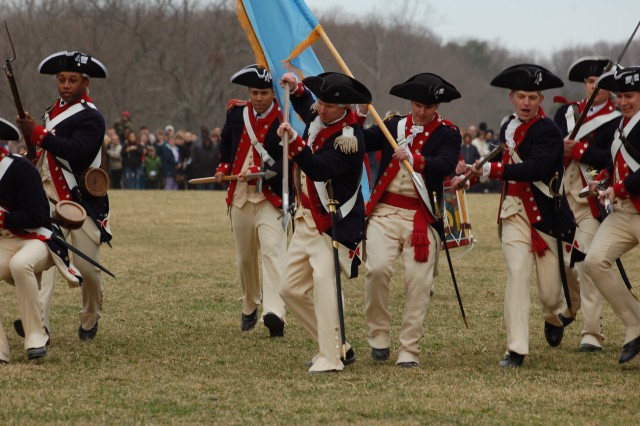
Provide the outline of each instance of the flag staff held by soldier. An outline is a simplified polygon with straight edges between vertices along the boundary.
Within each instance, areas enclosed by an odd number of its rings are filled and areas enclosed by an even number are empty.
[[[297,210],[293,219],[295,229],[288,249],[286,273],[280,293],[288,308],[318,345],[319,352],[307,363],[310,373],[321,373],[339,371],[356,361],[355,353],[348,341],[340,342],[344,333],[338,299],[343,297],[336,289],[337,280],[333,253],[334,239],[338,247],[340,268],[347,279],[357,276],[361,246],[364,230],[364,202],[360,187],[365,151],[362,131],[349,104],[370,104],[371,96],[369,90],[359,81],[338,72],[327,72],[299,81],[294,73],[285,73],[281,79],[281,85],[288,83],[291,88],[291,104],[306,126],[303,136],[298,135],[288,122],[283,122],[278,131],[280,137],[288,134],[290,155],[295,164],[293,173],[295,186]],[[330,181],[333,188],[333,200],[329,200],[325,185]],[[337,208],[336,214],[338,222],[333,224],[329,212],[333,207]],[[329,201],[336,202],[337,206],[329,206]]]

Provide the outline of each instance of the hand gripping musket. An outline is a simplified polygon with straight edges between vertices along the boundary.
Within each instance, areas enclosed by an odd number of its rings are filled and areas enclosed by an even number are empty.
[[[23,119],[26,117],[16,82],[11,62],[15,61],[16,57],[15,49],[12,40],[6,21],[4,21],[5,27],[12,51],[12,59],[6,59],[4,67],[6,77],[9,83],[12,95],[18,114],[19,118]],[[36,148],[29,140],[25,139],[27,149],[27,153],[26,157],[31,160],[36,159]]]
[[[476,169],[480,169],[483,165],[494,158],[501,153],[505,149],[506,143],[500,143],[484,157],[479,160],[475,165]],[[472,176],[472,174],[469,170],[465,175],[463,179],[457,185],[462,188],[466,183]]]
[[[560,209],[562,200],[561,183],[558,172],[556,172],[554,177],[550,181],[548,187],[553,199],[555,227],[555,236],[557,244],[557,255],[559,266],[559,271],[563,290],[568,309],[572,309],[572,306],[565,269],[563,249],[563,242],[561,237],[560,222]]]
[[[338,311],[342,350],[342,359],[346,359],[346,341],[344,313],[341,284],[341,270],[339,258],[337,230],[339,218],[338,217],[337,207],[339,203],[335,198],[331,179],[325,182],[326,191],[327,189],[329,211],[331,219],[332,235],[332,246],[334,261],[334,267],[336,288]]]
[[[448,246],[446,241],[446,237],[444,225],[444,219],[437,200],[437,195],[435,191],[433,193],[433,199],[434,209],[436,216],[437,221],[439,226],[437,228],[442,240],[444,246],[447,259],[456,295],[463,320],[467,329],[469,328],[468,322],[465,313],[459,289],[457,283],[451,257],[450,255]]]
[[[275,176],[277,173],[271,170],[267,170],[262,172],[250,173],[246,174],[245,177],[246,180],[258,179],[262,178],[267,180]],[[210,177],[198,178],[191,179],[187,182],[190,184],[198,184],[213,183],[218,181],[214,175]],[[240,175],[229,175],[222,177],[222,181],[236,181],[240,179]]]
[[[283,211],[282,225],[286,234],[288,227],[290,218],[289,209],[289,154],[288,150],[289,140],[289,136],[288,132],[284,132],[283,137],[283,141],[282,182],[282,213]],[[290,89],[289,84],[287,81],[284,86],[283,122],[289,122],[290,97]]]
[[[569,140],[574,140],[580,128],[584,122],[591,107],[592,106],[599,91],[599,87],[595,87],[588,99],[579,117],[576,122],[574,127],[571,132],[567,138]],[[609,62],[605,69],[603,73],[610,71],[613,66],[619,64],[624,56],[640,25],[640,20],[616,61],[615,63]]]

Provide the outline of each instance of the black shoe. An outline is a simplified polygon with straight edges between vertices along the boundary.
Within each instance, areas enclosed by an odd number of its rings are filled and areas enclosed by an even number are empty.
[[[21,319],[18,319],[14,321],[14,328],[18,336],[24,338],[25,334],[23,326]],[[46,346],[50,346],[50,335],[49,331],[47,327],[45,327],[45,330],[47,334],[48,338],[46,342]]]
[[[412,361],[408,362],[401,362],[396,364],[402,368],[414,368],[419,366],[418,362]]]
[[[352,364],[356,362],[356,358],[354,350],[351,347],[350,349],[346,351],[346,359],[342,357],[340,359],[344,366],[347,366]]]
[[[257,322],[257,307],[252,313],[248,315],[242,314],[241,319],[241,330],[244,331],[248,331],[254,328]]]
[[[603,351],[602,347],[594,345],[587,343],[581,343],[579,347],[579,352],[594,352]]]
[[[379,349],[375,348],[371,348],[371,357],[376,361],[385,361],[389,359],[390,357],[390,349],[388,348]]]
[[[544,328],[544,332],[546,340],[551,347],[558,347],[561,343],[563,339],[564,331],[564,326],[556,326],[545,321]]]
[[[89,330],[84,330],[80,324],[78,331],[79,339],[84,341],[93,340],[95,337],[97,333],[98,329],[98,324],[96,321],[96,324]]]
[[[630,341],[624,345],[619,359],[619,364],[623,364],[633,359],[640,351],[640,336]]]
[[[573,322],[574,322],[574,318],[570,318],[565,317],[562,315],[558,315],[558,316],[561,321],[563,325],[563,327],[567,327],[569,325]]]
[[[24,338],[25,336],[25,334],[23,326],[21,319],[16,319],[18,320],[15,320],[13,325],[17,335],[20,337]]]
[[[517,368],[522,366],[524,361],[525,355],[521,355],[514,352],[509,351],[507,355],[499,362],[499,366],[504,367],[508,367]]]
[[[30,360],[41,358],[47,355],[47,348],[48,347],[45,346],[38,348],[31,348],[27,349],[28,360],[29,359]]]
[[[263,318],[265,326],[269,329],[270,333],[270,337],[279,337],[284,336],[284,331],[285,325],[283,320],[279,318],[276,314],[272,313],[267,313]]]

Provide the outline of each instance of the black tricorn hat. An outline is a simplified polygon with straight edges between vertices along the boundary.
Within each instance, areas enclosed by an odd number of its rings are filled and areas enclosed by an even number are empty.
[[[336,104],[371,104],[372,96],[369,90],[361,83],[355,79],[341,73],[335,72],[326,72],[315,76],[308,77],[303,80],[303,84],[317,96],[317,98],[324,102]]]
[[[38,67],[38,71],[42,74],[50,74],[55,75],[62,71],[75,72],[85,74],[92,78],[105,78],[109,75],[106,67],[98,60],[84,53],[77,51],[63,51],[51,55],[43,60]]]
[[[252,88],[263,89],[273,88],[271,72],[263,66],[257,64],[253,64],[243,68],[230,77],[230,82]]]
[[[417,102],[426,105],[432,105],[450,101],[461,98],[461,95],[453,85],[435,74],[431,73],[421,73],[412,77],[405,82],[396,85],[392,87],[389,93],[395,96]]]
[[[514,90],[533,91],[539,91],[556,88],[565,86],[561,79],[545,68],[534,64],[517,64],[504,70],[493,79],[490,84],[493,86]]]
[[[597,80],[596,85],[599,88],[620,93],[640,91],[640,66],[633,66],[625,68],[619,69],[614,69],[604,74]]]
[[[0,140],[13,140],[17,141],[20,137],[20,134],[16,126],[15,126],[8,121],[4,119],[0,118]]]
[[[593,76],[598,77],[602,75],[605,69],[612,60],[609,58],[602,56],[587,56],[579,59],[569,66],[567,79],[574,82],[584,82],[589,77]]]

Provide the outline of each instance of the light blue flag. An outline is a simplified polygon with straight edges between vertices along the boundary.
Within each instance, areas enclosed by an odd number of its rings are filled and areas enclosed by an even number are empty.
[[[289,71],[296,72],[300,79],[325,72],[310,45],[320,37],[316,29],[320,25],[303,0],[238,0],[237,14],[241,24],[247,35],[259,62],[264,61],[272,75],[274,88],[279,104],[283,106],[284,92],[279,82],[283,74]],[[301,136],[304,131],[305,125],[291,108],[290,120],[293,127]],[[366,168],[362,180],[362,192],[366,202],[370,192],[368,174]]]

